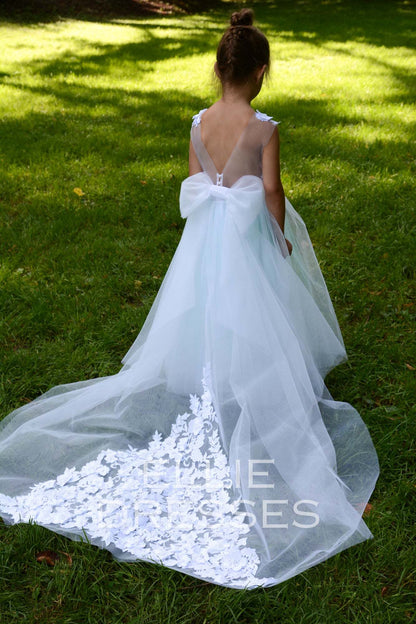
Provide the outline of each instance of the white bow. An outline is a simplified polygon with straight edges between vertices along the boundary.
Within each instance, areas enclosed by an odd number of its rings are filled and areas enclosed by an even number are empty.
[[[242,176],[235,184],[230,187],[215,185],[206,172],[199,172],[182,181],[179,201],[181,217],[186,218],[197,210],[205,209],[213,206],[212,199],[225,203],[226,208],[231,214],[239,230],[243,232],[250,226],[260,212],[264,210],[265,205],[263,184],[261,178],[253,175]]]

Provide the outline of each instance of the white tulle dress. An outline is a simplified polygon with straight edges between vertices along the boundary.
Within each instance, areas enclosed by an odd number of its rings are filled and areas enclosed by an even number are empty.
[[[192,119],[191,138],[203,171],[183,180],[180,195],[180,212],[186,223],[180,241],[143,327],[114,375],[55,386],[39,397],[13,411],[0,424],[0,515],[7,524],[31,521],[76,540],[82,539],[110,551],[117,560],[155,562],[206,581],[236,589],[273,586],[372,536],[361,516],[379,475],[378,459],[366,425],[352,405],[332,399],[323,381],[328,371],[347,358],[337,319],[304,222],[287,200],[285,234],[294,246],[290,256],[280,227],[267,209],[261,175],[261,156],[277,122],[254,110],[222,173],[218,173],[200,137],[201,111]]]

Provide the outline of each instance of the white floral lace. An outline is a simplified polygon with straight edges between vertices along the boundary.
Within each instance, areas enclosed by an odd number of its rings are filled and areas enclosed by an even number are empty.
[[[193,115],[193,119],[192,126],[194,127],[199,125],[201,121],[201,114],[207,110],[207,108],[205,108],[201,110],[195,115]]]
[[[267,114],[261,112],[256,109],[255,114],[256,114],[256,118],[262,121],[270,121],[273,125],[277,125],[281,122],[274,121],[272,117],[267,115]]]
[[[267,115],[267,114],[261,112],[256,109],[255,114],[257,119],[261,120],[262,121],[270,121],[273,125],[277,125],[281,122],[274,121],[272,117]],[[193,115],[193,119],[192,126],[194,127],[199,125],[201,121],[201,117],[203,112],[204,112],[208,109],[206,108],[205,108],[200,111],[197,114]]]
[[[244,522],[244,514],[238,511],[242,497],[233,500],[229,465],[220,443],[217,420],[207,383],[209,367],[203,370],[203,395],[190,395],[190,412],[178,415],[166,439],[156,430],[147,449],[139,450],[130,446],[125,450],[103,449],[94,460],[87,463],[79,469],[68,468],[55,479],[35,484],[28,494],[12,497],[0,494],[0,508],[13,517],[14,522],[29,522],[30,519],[39,524],[58,525],[64,529],[83,529],[91,538],[101,538],[106,546],[111,544],[136,558],[153,561],[188,572],[220,584],[240,588],[253,588],[275,579],[255,577],[259,562],[258,552],[246,545],[249,528]]]

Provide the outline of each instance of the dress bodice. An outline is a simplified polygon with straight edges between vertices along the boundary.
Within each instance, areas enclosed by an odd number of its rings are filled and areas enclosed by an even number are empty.
[[[241,133],[222,171],[217,171],[216,167],[201,138],[201,118],[207,109],[202,109],[198,114],[194,115],[191,130],[191,140],[196,154],[203,171],[207,173],[215,185],[231,187],[243,175],[253,175],[262,178],[262,156],[264,148],[270,140],[275,127],[278,123],[269,116],[256,110]]]

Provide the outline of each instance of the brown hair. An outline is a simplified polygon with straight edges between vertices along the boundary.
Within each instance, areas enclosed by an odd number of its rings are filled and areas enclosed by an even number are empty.
[[[270,52],[268,40],[262,32],[253,26],[254,14],[251,9],[243,9],[232,14],[230,20],[230,25],[223,35],[217,49],[217,64],[221,82],[242,83],[246,81],[255,69],[267,65],[267,71],[270,65]]]

